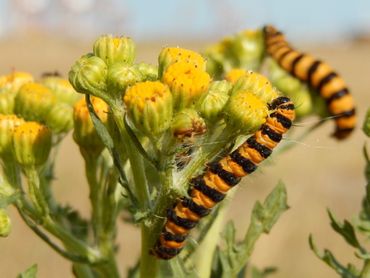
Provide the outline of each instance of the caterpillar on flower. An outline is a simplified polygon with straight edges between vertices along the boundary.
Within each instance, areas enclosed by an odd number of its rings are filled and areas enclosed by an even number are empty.
[[[277,97],[268,105],[269,111],[266,121],[259,129],[240,146],[228,155],[217,161],[210,163],[202,174],[190,180],[189,197],[183,197],[175,202],[173,206],[167,210],[167,217],[164,226],[154,247],[152,248],[151,253],[158,258],[167,260],[173,258],[183,249],[186,239],[190,232],[198,223],[202,218],[209,214],[213,207],[225,198],[227,192],[240,182],[241,178],[255,171],[258,165],[270,155],[272,151],[282,139],[282,135],[288,131],[295,117],[294,105],[290,99],[286,97]]]

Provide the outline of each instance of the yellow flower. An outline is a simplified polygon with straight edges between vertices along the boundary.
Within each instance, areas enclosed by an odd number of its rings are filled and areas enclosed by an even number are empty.
[[[143,132],[145,134],[157,135],[165,131],[169,127],[172,117],[173,109],[172,96],[167,86],[158,81],[147,81],[145,82],[140,82],[128,88],[124,96],[124,102],[126,106],[130,120],[132,121],[136,128]]]
[[[0,156],[12,154],[11,153],[12,140],[14,129],[25,122],[22,118],[18,118],[16,115],[6,115],[0,114]]]
[[[226,73],[225,78],[228,81],[233,84],[235,84],[242,76],[246,76],[246,71],[244,69],[236,68],[235,68]]]
[[[13,149],[15,158],[18,163],[23,166],[38,166],[43,164],[47,161],[51,148],[52,139],[52,135],[49,129],[45,126],[37,122],[25,122],[15,128],[13,134]]]
[[[173,95],[174,99],[174,105],[175,109],[180,109],[188,107],[194,104],[199,97],[208,90],[209,85],[211,81],[210,76],[206,72],[194,67],[193,65],[183,62],[175,63],[168,67],[163,76],[163,82],[168,85]]]

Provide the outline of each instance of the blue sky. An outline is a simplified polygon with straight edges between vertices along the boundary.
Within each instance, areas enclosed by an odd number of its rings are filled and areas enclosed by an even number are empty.
[[[0,34],[5,35],[11,32],[33,28],[40,28],[52,33],[56,31],[61,32],[69,36],[95,36],[101,33],[118,33],[132,36],[136,39],[146,40],[167,38],[198,39],[208,39],[222,36],[248,28],[257,28],[268,22],[274,24],[297,39],[322,40],[334,39],[370,30],[370,0],[355,0],[351,1],[337,0],[312,0],[308,1],[280,0],[197,0],[159,0],[155,1],[131,0],[0,0]],[[27,14],[21,3],[32,3],[41,8],[36,12]],[[67,8],[71,2],[76,6],[74,11]],[[75,11],[80,7],[80,12]]]

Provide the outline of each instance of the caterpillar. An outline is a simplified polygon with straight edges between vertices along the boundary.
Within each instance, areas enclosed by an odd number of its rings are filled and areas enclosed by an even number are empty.
[[[167,210],[167,216],[166,221],[157,241],[150,253],[158,258],[167,260],[173,258],[181,251],[185,244],[185,241],[191,229],[193,229],[202,218],[209,214],[211,210],[214,206],[225,198],[227,191],[239,183],[241,178],[255,171],[258,165],[270,155],[272,151],[281,140],[283,135],[291,126],[295,116],[294,104],[288,97],[277,97],[268,105],[270,111],[265,123],[250,137],[240,146],[228,155],[221,159],[211,163],[207,167],[204,172],[190,181],[189,192],[189,197],[183,197],[177,200],[173,206]]]
[[[299,52],[292,48],[286,40],[283,34],[272,26],[268,25],[263,28],[267,53],[285,70],[295,77],[309,85],[313,90],[318,92],[325,101],[328,111],[335,121],[336,127],[333,136],[339,140],[347,138],[356,126],[356,112],[354,106],[354,101],[343,79],[326,63],[320,60],[316,59],[311,55]]]

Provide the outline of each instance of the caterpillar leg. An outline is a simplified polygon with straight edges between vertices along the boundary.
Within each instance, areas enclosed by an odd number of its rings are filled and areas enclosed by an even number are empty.
[[[178,255],[184,246],[187,237],[189,233],[198,223],[202,218],[209,214],[213,207],[218,203],[224,199],[228,191],[240,182],[241,178],[255,171],[261,162],[271,155],[273,150],[281,140],[284,133],[288,131],[295,117],[294,105],[290,99],[286,97],[278,97],[269,104],[270,113],[265,122],[259,130],[234,151],[220,160],[210,163],[203,173],[190,181],[189,197],[185,197],[175,203],[172,208],[168,209],[166,221],[164,226],[155,245],[151,251],[152,254],[160,259],[168,260]]]

